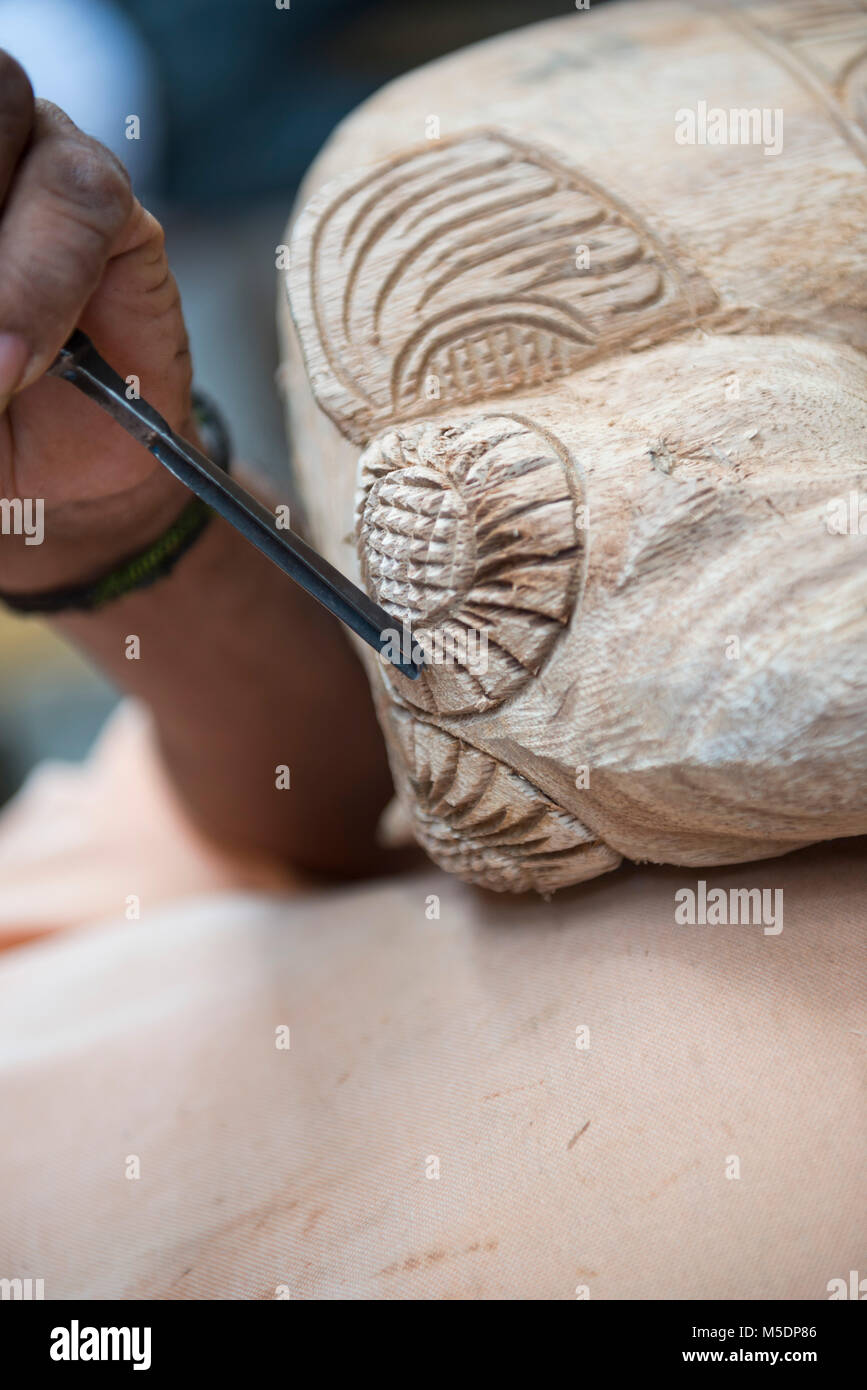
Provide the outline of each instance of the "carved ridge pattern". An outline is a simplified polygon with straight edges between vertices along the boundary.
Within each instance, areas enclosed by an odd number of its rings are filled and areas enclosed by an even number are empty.
[[[535,786],[495,758],[403,710],[390,705],[386,717],[386,734],[398,747],[393,763],[399,791],[412,816],[415,838],[436,864],[466,881],[496,891],[549,893],[618,867],[622,856],[598,839],[573,815],[557,806]]]
[[[822,5],[813,0],[775,0],[757,4],[752,0],[738,0],[737,9],[725,11],[754,41],[759,42],[823,103],[829,115],[852,149],[867,163],[867,12],[860,0],[826,0]]]
[[[383,672],[395,695],[431,713],[453,716],[489,710],[517,691],[546,661],[572,614],[583,572],[584,533],[577,523],[574,473],[548,438],[511,416],[483,416],[461,422],[419,422],[385,431],[360,456],[356,518],[357,540],[363,580],[371,596],[394,617],[396,629],[410,624],[429,661],[418,680],[412,684]]]
[[[293,237],[290,300],[316,398],[346,436],[360,444],[389,422],[429,413],[432,398],[461,403],[534,386],[572,372],[596,357],[668,336],[716,307],[716,298],[704,280],[693,274],[688,283],[638,216],[580,172],[561,165],[555,157],[500,133],[483,131],[436,142],[392,159],[337,189],[325,189],[299,217]],[[589,265],[575,263],[578,246],[588,247]]]

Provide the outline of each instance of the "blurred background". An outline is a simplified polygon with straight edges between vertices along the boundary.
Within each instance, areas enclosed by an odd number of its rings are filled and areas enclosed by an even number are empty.
[[[183,296],[198,382],[219,403],[230,426],[237,452],[285,486],[289,465],[274,373],[278,362],[275,326],[275,260],[298,183],[326,137],[345,114],[386,81],[443,54],[486,37],[576,8],[567,0],[440,0],[428,6],[390,0],[0,0],[0,44],[24,64],[38,96],[48,97],[117,153],[130,170],[136,191],[166,227],[170,259]],[[14,792],[34,763],[45,757],[78,758],[86,751],[116,698],[112,690],[40,624],[13,618],[0,608],[0,805]]]

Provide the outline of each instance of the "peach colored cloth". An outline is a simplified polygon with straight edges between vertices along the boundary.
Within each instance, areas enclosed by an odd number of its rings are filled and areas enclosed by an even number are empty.
[[[97,773],[107,805],[118,804],[108,771],[122,735],[146,762],[144,729],[124,712],[88,768],[64,774],[63,796],[40,777],[0,828],[0,864],[16,864],[12,837],[30,846],[31,879],[22,864],[0,903],[7,928],[46,931],[52,914],[76,927],[0,954],[0,1277],[44,1278],[46,1298],[555,1298],[724,1298],[827,1298],[828,1281],[864,1267],[864,923],[867,911],[864,841],[839,842],[764,863],[704,872],[713,886],[783,889],[784,930],[767,936],[760,926],[678,926],[673,894],[696,879],[681,869],[628,868],[543,902],[484,896],[431,869],[393,882],[315,893],[240,890],[243,870],[166,839],[159,798],[137,800],[123,820],[98,812]],[[29,807],[77,805],[75,777],[88,792],[74,832],[28,835]],[[143,896],[140,922],[122,917],[131,865]]]
[[[160,903],[206,889],[245,888],[275,889],[291,885],[292,877],[272,864],[216,851],[191,828],[174,796],[153,749],[150,719],[143,708],[131,701],[123,703],[109,721],[89,759],[82,766],[52,762],[39,767],[0,818],[0,945],[70,926],[136,911],[129,898],[138,898],[143,913]]]

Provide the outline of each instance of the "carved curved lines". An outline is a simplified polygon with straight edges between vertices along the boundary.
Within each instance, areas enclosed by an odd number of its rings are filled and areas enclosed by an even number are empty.
[[[530,782],[487,753],[402,710],[390,706],[386,722],[386,733],[396,746],[395,769],[400,795],[412,816],[415,838],[438,865],[464,880],[497,891],[549,893],[617,867],[622,857],[594,836],[575,816],[559,807]]]
[[[867,41],[862,51],[849,61],[840,76],[836,85],[837,94],[842,104],[854,121],[867,133]],[[867,28],[867,18],[864,26]]]
[[[779,0],[775,3],[753,3],[747,0],[735,10],[725,11],[749,37],[760,44],[823,105],[832,121],[855,153],[867,164],[867,11],[859,0]]]
[[[389,422],[430,412],[432,398],[463,404],[557,378],[606,353],[671,334],[716,306],[715,295],[701,278],[682,274],[644,223],[618,199],[547,153],[498,133],[484,131],[437,142],[392,159],[360,178],[323,192],[298,219],[293,239],[290,299],[315,395],[345,434],[360,444]]]

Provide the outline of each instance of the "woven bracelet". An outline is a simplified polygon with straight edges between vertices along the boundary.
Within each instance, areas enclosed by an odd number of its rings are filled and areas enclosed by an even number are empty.
[[[193,497],[170,527],[152,544],[124,560],[103,576],[86,584],[32,594],[0,593],[0,601],[10,610],[23,614],[53,614],[66,611],[93,612],[125,595],[145,588],[167,576],[204,531],[213,513],[201,499]],[[212,403],[198,392],[193,392],[194,416],[207,453],[224,471],[229,472],[230,444],[225,425]]]

